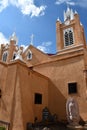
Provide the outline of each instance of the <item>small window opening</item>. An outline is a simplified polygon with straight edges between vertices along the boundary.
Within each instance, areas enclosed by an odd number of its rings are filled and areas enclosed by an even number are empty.
[[[76,94],[77,92],[77,83],[75,82],[73,83],[68,83],[68,94]]]
[[[32,53],[29,49],[27,56],[27,60],[31,60],[32,58]]]
[[[16,57],[16,53],[14,53],[13,57],[13,61]]]
[[[36,104],[42,104],[42,94],[35,93],[35,97],[34,102]]]
[[[2,93],[0,88],[0,99],[2,97]]]

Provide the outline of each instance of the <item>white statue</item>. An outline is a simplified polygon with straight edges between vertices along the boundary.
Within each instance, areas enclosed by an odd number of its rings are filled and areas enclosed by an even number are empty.
[[[69,125],[76,126],[80,125],[79,124],[80,118],[79,113],[79,109],[77,101],[73,98],[69,98],[67,101],[66,106],[67,120],[68,118]]]

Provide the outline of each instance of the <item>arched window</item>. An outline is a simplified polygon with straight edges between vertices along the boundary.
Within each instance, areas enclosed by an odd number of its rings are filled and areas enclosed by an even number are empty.
[[[3,53],[2,58],[3,61],[6,62],[8,54],[8,52],[7,51]]]
[[[64,30],[64,40],[65,46],[68,46],[73,44],[74,43],[74,39],[73,32],[72,28],[71,28]]]
[[[27,60],[31,60],[32,58],[32,53],[29,49],[27,56]]]

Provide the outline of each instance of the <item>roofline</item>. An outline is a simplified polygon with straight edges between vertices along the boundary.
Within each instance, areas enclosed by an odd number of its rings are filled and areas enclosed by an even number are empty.
[[[84,55],[84,48],[80,48],[79,50],[78,48],[78,52],[77,54],[77,50],[73,50],[73,51],[66,53],[68,52],[64,53],[61,53],[57,55],[51,56],[49,60],[41,63],[39,63],[35,65],[30,66],[30,67],[34,67],[39,66],[45,64],[51,63],[57,61],[59,61],[67,59],[74,57],[75,57],[79,56]],[[51,57],[52,57],[52,58],[51,59]],[[55,59],[54,60],[54,58],[55,58]]]
[[[34,73],[34,74],[46,79],[47,80],[49,80],[49,78],[43,75],[38,72],[37,72],[34,70],[30,68],[25,64],[27,63],[25,63],[18,59],[18,60],[13,61],[9,63],[8,63],[1,61],[0,62],[1,64],[7,67],[9,66],[16,65],[20,64],[21,65],[25,67],[30,73]]]

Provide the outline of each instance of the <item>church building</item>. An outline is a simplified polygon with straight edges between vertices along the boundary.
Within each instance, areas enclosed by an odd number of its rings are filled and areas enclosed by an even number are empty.
[[[66,112],[66,102],[68,98],[72,97],[76,99],[78,103],[80,116],[83,121],[87,121],[87,49],[85,36],[84,32],[84,28],[80,21],[78,13],[74,11],[68,7],[64,14],[64,20],[63,24],[58,18],[56,24],[56,50],[57,50],[56,54],[52,55],[47,54],[39,50],[32,45],[28,46],[25,50],[21,45],[20,48],[17,44],[18,41],[15,33],[11,36],[8,44],[2,44],[0,50],[0,124],[6,124],[10,130],[26,130],[26,126],[28,122],[34,122],[36,117],[38,122],[42,121],[42,111],[46,106],[52,114],[56,114],[58,121],[67,121]]]

